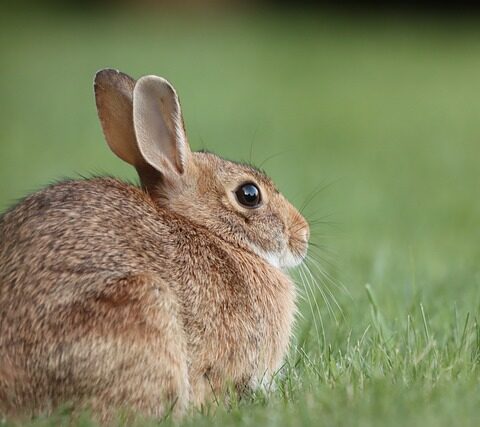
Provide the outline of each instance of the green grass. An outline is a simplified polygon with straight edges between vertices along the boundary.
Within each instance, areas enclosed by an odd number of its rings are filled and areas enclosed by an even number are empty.
[[[297,207],[320,185],[327,185],[306,208],[307,217],[327,221],[314,226],[313,241],[323,248],[312,252],[333,281],[324,280],[312,264],[312,270],[332,306],[333,315],[318,290],[301,304],[294,343],[276,390],[267,396],[259,394],[228,409],[214,407],[185,419],[185,425],[272,426],[393,426],[420,425],[424,426],[479,425],[480,419],[480,118],[480,31],[474,22],[394,20],[384,16],[368,22],[331,16],[192,16],[138,16],[133,14],[75,16],[4,14],[1,19],[0,116],[0,210],[8,207],[15,199],[58,178],[99,171],[131,179],[135,174],[108,150],[96,119],[91,82],[95,70],[110,65],[137,76],[153,72],[171,79],[180,93],[192,148],[207,148],[227,157],[258,163],[273,155],[263,166]],[[32,421],[31,426],[56,425],[62,420],[53,418]],[[325,289],[328,285],[339,305],[338,309]]]

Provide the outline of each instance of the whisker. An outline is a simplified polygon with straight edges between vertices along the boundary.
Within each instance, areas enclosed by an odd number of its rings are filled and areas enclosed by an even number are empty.
[[[252,164],[253,160],[253,152],[254,144],[256,140],[260,125],[259,123],[255,128],[253,132],[250,146],[249,157],[249,163]]]
[[[312,200],[316,197],[316,195],[321,193],[325,188],[326,187],[325,180],[322,180],[307,196],[301,206],[300,205],[299,212],[301,212],[301,214],[310,202]]]
[[[344,293],[351,298],[353,298],[349,290],[348,289],[341,280],[334,280],[334,279],[329,272],[322,268],[320,263],[315,258],[310,255],[312,254],[308,254],[307,257],[308,261],[312,263],[313,267],[327,280],[336,288]]]
[[[305,289],[303,289],[303,287],[299,285],[298,281],[294,280],[294,281],[297,286],[296,285],[297,291],[297,299],[303,302],[307,302],[307,298],[305,294]],[[305,317],[303,313],[299,310],[297,310],[295,314],[296,316],[302,320],[305,320]]]
[[[333,309],[332,305],[331,305],[327,295],[322,288],[318,283],[308,267],[308,264],[305,263],[304,266],[306,271],[309,275],[311,279],[311,283],[320,293],[326,305],[330,315],[332,316],[336,323],[338,323],[337,318]]]
[[[263,165],[270,160],[279,156],[287,153],[293,151],[293,149],[287,149],[273,154],[269,156],[261,162],[258,166],[258,168],[262,168]]]
[[[301,265],[298,271],[302,280],[305,290],[308,296],[308,301],[312,315],[312,318],[316,332],[318,341],[319,343],[322,342],[324,347],[326,340],[326,336],[323,321],[318,303],[315,298],[313,291],[307,281],[306,276],[302,269],[304,267]],[[317,320],[311,299],[312,296],[318,312],[322,334],[323,341],[320,340],[320,334]]]
[[[306,271],[308,271],[306,264],[302,264],[303,271],[306,282],[309,287],[311,293],[314,300],[315,305],[318,311],[320,317],[321,319],[321,310],[318,304],[318,301],[315,294],[313,286],[314,286],[314,283],[310,282],[309,278],[307,276]],[[328,309],[330,316],[331,314],[331,307],[329,302],[322,290],[317,286],[316,288],[319,290],[322,297],[327,306],[327,311]],[[323,318],[322,320],[322,329],[323,327]]]
[[[326,291],[330,297],[337,309],[343,319],[345,320],[344,314],[343,310],[339,304],[334,294],[326,282],[321,279],[323,278],[319,278],[320,282],[324,286]],[[308,264],[306,264],[308,269],[312,275],[310,267]],[[317,283],[317,287],[321,285]]]
[[[309,249],[308,253],[312,259],[314,254],[315,255],[314,259],[318,262],[326,265],[333,269],[337,269],[336,258],[337,254],[331,248],[327,247],[314,247],[314,249],[317,249],[321,252],[316,252],[312,250],[312,246],[313,245],[309,244]]]
[[[317,259],[312,256],[312,253],[308,253],[306,259],[310,262],[311,262],[316,269],[320,274],[323,277],[327,280],[338,289],[340,289],[339,285],[338,285],[333,277],[327,270],[323,268],[321,264]],[[334,267],[333,264],[332,267]]]
[[[311,202],[316,197],[323,191],[327,189],[331,186],[339,181],[339,179],[337,179],[325,184],[321,182],[318,187],[311,192],[307,197],[303,204],[302,204],[300,210],[299,208],[300,213],[303,213],[304,211]]]
[[[314,248],[319,250],[323,252],[328,252],[326,251],[333,252],[333,249],[330,247],[324,244],[321,244],[310,240],[309,243],[308,242],[310,248]]]
[[[317,218],[311,218],[307,217],[306,219],[310,226],[319,224],[326,225],[340,225],[340,223],[336,221],[329,220],[328,218],[334,217],[334,213],[330,213]]]
[[[310,232],[310,236],[315,238],[316,241],[320,240],[323,241],[328,241],[334,239],[336,236],[332,234],[328,234],[319,230],[311,230]],[[325,245],[314,242],[313,243],[311,239],[310,242],[314,244],[312,246],[318,245],[322,246],[318,249],[330,249]]]

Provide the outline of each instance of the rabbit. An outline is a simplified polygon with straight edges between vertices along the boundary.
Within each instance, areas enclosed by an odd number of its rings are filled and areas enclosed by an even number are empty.
[[[207,405],[233,388],[241,394],[272,380],[287,352],[296,311],[296,292],[287,270],[301,263],[308,249],[309,226],[298,210],[291,205],[266,175],[250,165],[229,161],[207,151],[192,152],[187,141],[179,99],[173,86],[165,79],[151,75],[136,80],[117,70],[105,69],[96,73],[94,87],[98,115],[108,147],[121,159],[134,167],[139,174],[139,186],[108,177],[93,177],[56,183],[28,196],[0,217],[0,404],[2,413],[26,416],[49,414],[66,403],[76,410],[87,408],[99,422],[109,422],[123,409],[146,417],[183,416],[192,408]]]

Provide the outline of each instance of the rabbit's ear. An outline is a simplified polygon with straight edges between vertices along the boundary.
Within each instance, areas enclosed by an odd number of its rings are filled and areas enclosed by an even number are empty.
[[[178,176],[183,174],[190,155],[190,150],[185,133],[179,100],[174,88],[167,80],[156,76],[146,76],[138,79],[133,92],[133,120],[138,146],[143,157],[147,163],[166,176],[173,174]]]
[[[136,81],[129,76],[116,70],[110,69],[103,69],[96,73],[94,84],[96,102],[98,114],[107,143],[114,153],[123,160],[134,166],[136,165],[141,156],[136,143],[133,125],[132,107],[133,97],[133,91]]]
[[[136,168],[142,182],[142,185],[147,189],[156,183],[161,175],[145,161],[138,147],[133,124],[133,93],[135,85],[135,80],[129,76],[117,70],[109,69],[104,69],[97,72],[94,82],[95,95],[98,114],[107,143],[113,152],[124,161],[132,165]]]

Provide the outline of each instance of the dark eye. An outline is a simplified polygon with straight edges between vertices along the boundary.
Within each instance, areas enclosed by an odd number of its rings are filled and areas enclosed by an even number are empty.
[[[240,186],[235,192],[238,202],[245,207],[250,208],[254,208],[258,207],[261,201],[261,194],[259,188],[255,184],[251,183],[245,183]]]

